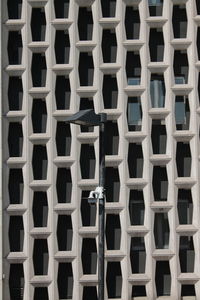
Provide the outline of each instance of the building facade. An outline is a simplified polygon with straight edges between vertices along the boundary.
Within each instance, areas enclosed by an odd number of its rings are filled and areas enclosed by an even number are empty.
[[[6,0],[1,2],[1,137],[1,223],[0,274],[2,278],[0,288],[3,300],[82,300],[97,299],[98,208],[87,203],[87,196],[98,185],[99,157],[99,128],[87,128],[66,124],[65,119],[79,110],[93,108],[97,113],[104,112],[109,116],[106,125],[106,209],[105,232],[105,299],[142,300],[169,299],[200,300],[200,171],[199,167],[200,153],[199,137],[200,129],[200,0]]]

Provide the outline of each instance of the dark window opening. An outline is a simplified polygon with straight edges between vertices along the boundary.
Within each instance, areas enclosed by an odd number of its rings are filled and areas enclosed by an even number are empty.
[[[197,27],[197,34],[196,45],[198,57],[198,60],[200,60],[200,27]]]
[[[22,81],[21,77],[17,77],[13,76],[14,77],[9,77],[8,94],[9,110],[20,110],[22,109],[23,93],[23,88]]]
[[[93,98],[80,98],[80,110],[90,109],[94,109],[94,107]]]
[[[121,239],[121,228],[119,215],[115,214],[107,214],[106,219],[106,238],[107,250],[118,250],[120,249]]]
[[[101,0],[102,16],[105,17],[115,17],[116,4],[116,0],[110,0],[104,1],[106,0]]]
[[[73,288],[74,284],[73,275],[72,264],[70,263],[59,263],[58,268],[58,275],[57,279],[58,289],[59,299],[72,299],[73,295]]]
[[[10,204],[22,204],[23,200],[24,185],[22,169],[10,169],[9,178],[9,185],[8,183],[9,192]]]
[[[102,38],[102,42],[101,47],[102,45],[103,62],[106,63],[114,63],[116,62],[117,50],[117,44],[116,35],[114,30],[104,29],[103,32]]]
[[[107,265],[106,284],[107,284],[108,298],[121,298],[122,282],[122,278],[120,262],[108,262]]]
[[[9,31],[8,42],[8,48],[7,46],[8,53],[8,57],[9,63],[10,65],[14,65],[21,64],[22,58],[22,46],[23,48],[22,41],[21,32],[19,31]]]
[[[132,273],[145,273],[146,257],[146,252],[144,240],[144,237],[132,237],[131,239],[130,254],[130,258]]]
[[[119,202],[120,185],[120,181],[118,168],[110,167],[106,167],[105,183],[106,197],[106,201],[109,202]]]
[[[22,156],[23,144],[23,137],[22,124],[20,123],[11,122],[13,123],[9,123],[8,144],[9,150],[9,156],[12,157],[20,157]]]
[[[151,74],[150,87],[150,92],[151,102],[152,108],[163,108],[165,105],[165,87],[164,76],[161,74]]]
[[[144,219],[145,207],[144,202],[143,191],[141,190],[130,190],[129,203],[129,209],[130,221],[131,225],[144,225]]]
[[[169,233],[170,235],[169,226],[168,217],[167,213],[155,213],[154,227],[154,231],[155,245],[156,249],[168,249],[169,245]]]
[[[187,96],[176,96],[175,101],[175,114],[176,130],[189,130],[190,118],[190,111],[189,102]]]
[[[37,275],[47,275],[48,271],[49,256],[48,251],[47,240],[45,239],[35,239],[34,242],[33,254],[33,258],[34,274]]]
[[[163,0],[148,0],[149,10],[150,17],[151,16],[162,16],[163,4]]]
[[[164,123],[164,120],[152,120],[152,124],[151,137],[152,142],[153,154],[165,154],[166,152],[167,136],[166,131],[166,127]]]
[[[62,30],[58,30],[56,31],[55,40],[55,54],[56,64],[67,64],[69,63],[70,47],[70,43],[69,36],[68,32]]]
[[[156,264],[156,270],[155,279],[156,283],[157,297],[162,296],[170,296],[171,290],[171,276],[169,264],[169,261],[157,261]]]
[[[45,227],[47,226],[48,214],[48,207],[47,196],[46,192],[34,192],[33,201],[32,214],[33,212],[33,219],[34,227]]]
[[[72,186],[72,182],[71,173],[70,169],[64,168],[58,168],[57,175],[56,183],[56,187],[58,203],[69,203],[71,202]]]
[[[178,177],[190,177],[191,175],[191,154],[190,147],[189,143],[179,142],[177,142],[176,157],[176,161]]]
[[[57,155],[60,156],[69,156],[71,151],[71,136],[70,125],[65,123],[66,122],[57,122],[56,133],[56,141]]]
[[[70,1],[71,0],[58,0],[60,1],[54,0],[54,5],[56,18],[68,18],[69,9]]]
[[[153,183],[152,181],[153,187],[154,201],[167,201],[168,189],[168,178],[167,174],[166,167],[154,166],[153,169]]]
[[[33,176],[34,180],[45,180],[47,177],[47,170],[48,164],[46,146],[44,145],[34,145],[33,150],[32,166],[33,170]]]
[[[10,267],[9,282],[10,300],[22,300],[24,295],[24,275],[23,264],[11,264]]]
[[[127,84],[130,85],[140,85],[141,75],[141,65],[139,52],[135,51],[136,52],[130,51],[128,51],[126,57],[126,68]]]
[[[81,52],[79,58],[79,74],[80,86],[92,86],[93,84],[94,71],[94,67],[92,53],[88,52],[90,53]]]
[[[89,179],[94,178],[95,174],[95,168],[96,160],[95,155],[94,146],[90,144],[82,144],[81,147],[80,161],[81,173],[82,179]]]
[[[45,15],[44,8],[32,8],[31,25],[32,40],[35,41],[43,41],[45,40],[46,26],[46,20]]]
[[[194,284],[189,285],[183,284],[181,286],[181,294],[182,298],[184,296],[196,296]]]
[[[69,109],[70,105],[71,90],[69,78],[64,76],[57,76],[56,79],[56,86],[55,90],[56,106],[57,110],[65,110]]]
[[[46,86],[46,77],[47,69],[45,55],[40,53],[33,53],[32,60],[31,70],[33,87],[42,87]]]
[[[152,62],[159,62],[163,61],[164,53],[164,40],[163,35],[162,28],[152,28],[150,29],[149,44],[150,54],[150,58]]]
[[[200,13],[200,4],[199,0],[196,0],[196,4],[197,12],[198,16]]]
[[[193,241],[193,237],[191,236],[181,236],[180,238],[179,255],[181,272],[183,273],[187,272],[191,273],[194,272],[195,255]]]
[[[21,19],[22,4],[22,0],[17,0],[15,1],[11,0],[7,0],[8,14],[8,18],[11,19]]]
[[[134,285],[136,286],[132,286],[132,295],[133,299],[137,299],[137,297],[146,297],[146,290],[145,286],[141,285]]]
[[[140,19],[139,10],[136,8],[132,6],[126,6],[125,18],[125,22],[126,38],[129,39],[139,39],[140,27]]]
[[[79,39],[82,40],[92,40],[93,26],[93,21],[92,12],[90,7],[79,7],[78,22]]]
[[[83,289],[83,298],[81,299],[86,300],[90,299],[94,300],[98,300],[97,295],[97,290],[95,286],[84,286]]]
[[[172,22],[173,26],[174,38],[186,38],[187,32],[187,15],[185,5],[174,5],[173,8]]]
[[[97,266],[97,253],[96,242],[94,238],[85,238],[83,239],[81,257],[83,270],[83,274],[96,274]]]
[[[128,130],[131,131],[140,131],[142,127],[142,118],[143,114],[142,112],[141,101],[140,97],[128,97],[127,110],[127,114]]]
[[[128,161],[129,177],[132,178],[142,178],[143,174],[143,156],[142,145],[140,144],[133,143],[129,143],[128,154]]]
[[[105,138],[106,142],[105,147],[105,154],[108,155],[117,155],[118,153],[119,141],[119,137],[118,126],[116,121],[107,121],[105,124]]]
[[[104,75],[103,80],[103,96],[104,108],[107,109],[113,109],[117,108],[118,92],[118,86],[117,82],[116,77],[115,75]]]
[[[14,252],[23,251],[24,235],[24,229],[22,216],[10,216],[9,229],[9,239],[10,249],[11,253],[13,250]]]
[[[193,203],[192,199],[191,190],[181,189],[179,189],[178,192],[177,206],[178,210],[179,224],[192,224],[193,214]]]
[[[47,118],[47,112],[45,99],[33,99],[32,113],[31,117],[32,119],[33,133],[44,133],[46,132]]]
[[[188,82],[188,68],[189,70],[188,64],[188,60],[187,53],[186,51],[176,50],[175,49],[174,56],[174,61],[173,65],[175,81],[175,84],[187,84]]]
[[[57,233],[58,251],[71,251],[72,249],[72,245],[73,233],[71,217],[70,215],[58,215],[57,232]]]
[[[38,300],[40,299],[45,300],[49,300],[48,292],[48,288],[46,287],[35,287],[34,292],[34,300]]]

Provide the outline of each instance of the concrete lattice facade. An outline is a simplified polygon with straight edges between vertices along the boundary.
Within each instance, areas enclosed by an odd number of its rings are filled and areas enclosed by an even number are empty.
[[[3,300],[80,300],[97,299],[97,285],[98,211],[87,203],[88,192],[98,186],[99,152],[98,128],[88,130],[64,123],[65,118],[81,109],[94,108],[97,113],[105,111],[108,115],[106,130],[106,210],[105,299],[189,299],[200,299],[200,219],[199,192],[200,182],[199,171],[200,148],[199,144],[200,104],[200,0],[195,0],[51,0],[1,0],[1,76],[2,176],[3,180],[2,197],[2,215],[3,267],[0,271]]]

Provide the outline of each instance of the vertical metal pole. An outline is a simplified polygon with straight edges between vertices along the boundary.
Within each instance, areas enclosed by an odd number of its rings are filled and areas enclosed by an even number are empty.
[[[105,204],[104,188],[105,182],[105,158],[104,129],[105,125],[103,121],[100,125],[100,129],[99,154],[99,186],[103,188],[103,196],[99,201],[99,239],[98,241],[99,245],[98,266],[98,300],[104,300],[104,238],[105,232],[104,234]],[[104,117],[106,116],[102,116],[102,118]]]

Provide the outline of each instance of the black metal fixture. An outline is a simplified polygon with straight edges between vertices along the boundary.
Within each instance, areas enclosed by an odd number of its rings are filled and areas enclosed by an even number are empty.
[[[89,203],[94,204],[98,202],[99,206],[99,225],[98,248],[98,300],[104,300],[104,255],[105,225],[105,166],[105,152],[104,135],[105,123],[107,120],[107,115],[104,113],[96,114],[92,108],[87,110],[82,110],[67,118],[66,121],[68,123],[72,123],[77,125],[81,125],[89,127],[94,126],[99,126],[99,182],[99,186],[94,190],[96,191],[91,191],[88,199]]]

